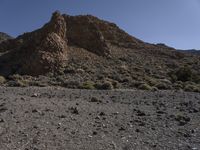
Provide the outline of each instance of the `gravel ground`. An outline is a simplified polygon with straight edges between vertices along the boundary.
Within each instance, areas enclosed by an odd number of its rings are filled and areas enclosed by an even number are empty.
[[[200,93],[190,93],[170,91],[162,91],[152,92],[127,90],[109,91],[73,90],[69,89],[48,87],[44,88],[33,87],[23,88],[2,88],[0,90],[0,150],[152,150],[200,150]]]

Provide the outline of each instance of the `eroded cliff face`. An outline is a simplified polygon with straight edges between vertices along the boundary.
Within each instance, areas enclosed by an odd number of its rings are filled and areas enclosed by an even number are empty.
[[[1,57],[0,62],[0,66],[1,74],[6,75],[15,73],[33,75],[38,75],[57,71],[66,65],[67,57],[67,43],[65,39],[66,35],[66,25],[65,21],[63,17],[59,12],[55,12],[52,17],[49,23],[45,25],[40,29],[30,33],[26,33],[13,40],[8,41],[6,45],[13,45],[9,46],[4,45],[4,46],[8,52]]]
[[[111,44],[122,47],[127,48],[137,48],[142,46],[146,43],[136,38],[131,36],[124,31],[119,28],[116,24],[101,20],[96,17],[89,15],[71,16],[67,15],[63,15],[66,21],[67,27],[67,39],[69,40],[69,44],[76,45],[78,45],[95,53],[99,53],[103,55],[105,53],[111,54],[111,51],[107,49],[109,49],[109,44]]]
[[[65,19],[67,25],[67,29],[66,31],[67,33],[66,40],[68,40],[69,45],[74,45],[85,49],[98,55],[105,56],[113,55],[112,54],[111,50],[109,47],[110,45],[114,45],[125,48],[138,48],[143,47],[144,43],[144,42],[131,36],[119,28],[116,24],[101,20],[96,17],[89,15],[71,16],[67,15],[63,15]]]
[[[104,37],[98,26],[96,24],[94,20],[87,16],[81,17],[83,16],[78,16],[76,17],[72,16],[64,15],[65,20],[68,28],[67,28],[66,32],[67,32],[66,40],[68,40],[70,45],[74,45],[85,49],[98,55],[105,56],[107,56],[111,54],[108,44],[104,38]]]
[[[131,63],[136,60],[130,60],[136,55],[141,54],[140,61],[144,55],[161,58],[177,58],[177,55],[183,55],[180,53],[176,54],[174,50],[166,46],[150,44],[144,42],[128,34],[117,26],[116,24],[102,20],[90,15],[78,16],[61,15],[59,12],[55,12],[52,16],[51,20],[41,28],[35,31],[21,35],[17,38],[4,41],[0,43],[0,75],[7,76],[14,74],[30,75],[32,76],[43,75],[50,72],[54,73],[58,72],[62,69],[67,67],[78,61],[69,61],[78,58],[82,58],[84,53],[86,55],[90,55],[87,59],[95,60],[90,65],[95,67],[97,58],[107,61],[113,60],[124,55],[128,55],[126,59],[122,58],[122,61]],[[128,54],[127,49],[131,50]],[[121,61],[117,59],[115,62]],[[119,66],[118,64],[114,64],[114,65]],[[143,60],[147,58],[145,56]]]

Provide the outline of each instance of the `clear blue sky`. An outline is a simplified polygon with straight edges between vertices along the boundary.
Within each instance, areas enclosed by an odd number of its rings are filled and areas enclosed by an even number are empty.
[[[195,48],[196,49],[200,49],[200,0],[0,0],[0,31],[5,32],[13,36],[16,36],[25,32],[34,30],[41,26],[48,21],[53,11],[59,10],[63,13],[66,13],[71,15],[86,14],[91,14],[106,20],[114,22],[120,27],[130,34],[147,42],[154,43],[165,43],[176,48],[187,49]]]

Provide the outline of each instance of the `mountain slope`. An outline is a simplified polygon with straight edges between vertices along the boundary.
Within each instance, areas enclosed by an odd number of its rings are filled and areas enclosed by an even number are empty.
[[[12,37],[5,33],[1,32],[0,33],[0,43],[3,41],[10,39],[12,39]]]
[[[62,15],[57,12],[53,13],[61,19],[52,19],[42,28],[32,32],[24,34],[14,39],[6,41],[0,44],[0,50],[3,54],[0,58],[0,74],[6,76],[9,80],[4,84],[9,86],[16,85],[20,85],[24,86],[31,85],[37,85],[44,86],[51,85],[62,86],[70,88],[95,88],[100,89],[123,88],[134,88],[154,90],[161,89],[183,89],[193,91],[200,91],[200,57],[196,55],[192,55],[180,52],[163,44],[149,44],[129,35],[116,25],[89,15],[83,16],[76,16]],[[49,34],[54,36],[49,40]],[[46,42],[48,46],[44,46]],[[14,74],[19,74],[24,76],[16,75]]]

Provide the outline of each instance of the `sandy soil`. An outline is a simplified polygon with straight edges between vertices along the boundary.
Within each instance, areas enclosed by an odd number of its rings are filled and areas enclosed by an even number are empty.
[[[173,150],[177,149],[182,150],[196,150],[200,149],[200,93],[191,93],[168,91],[159,91],[155,92],[123,90],[124,91],[102,91],[74,90],[58,88],[39,88],[29,87],[27,88],[0,88],[0,150],[147,150],[151,149],[160,150]]]

